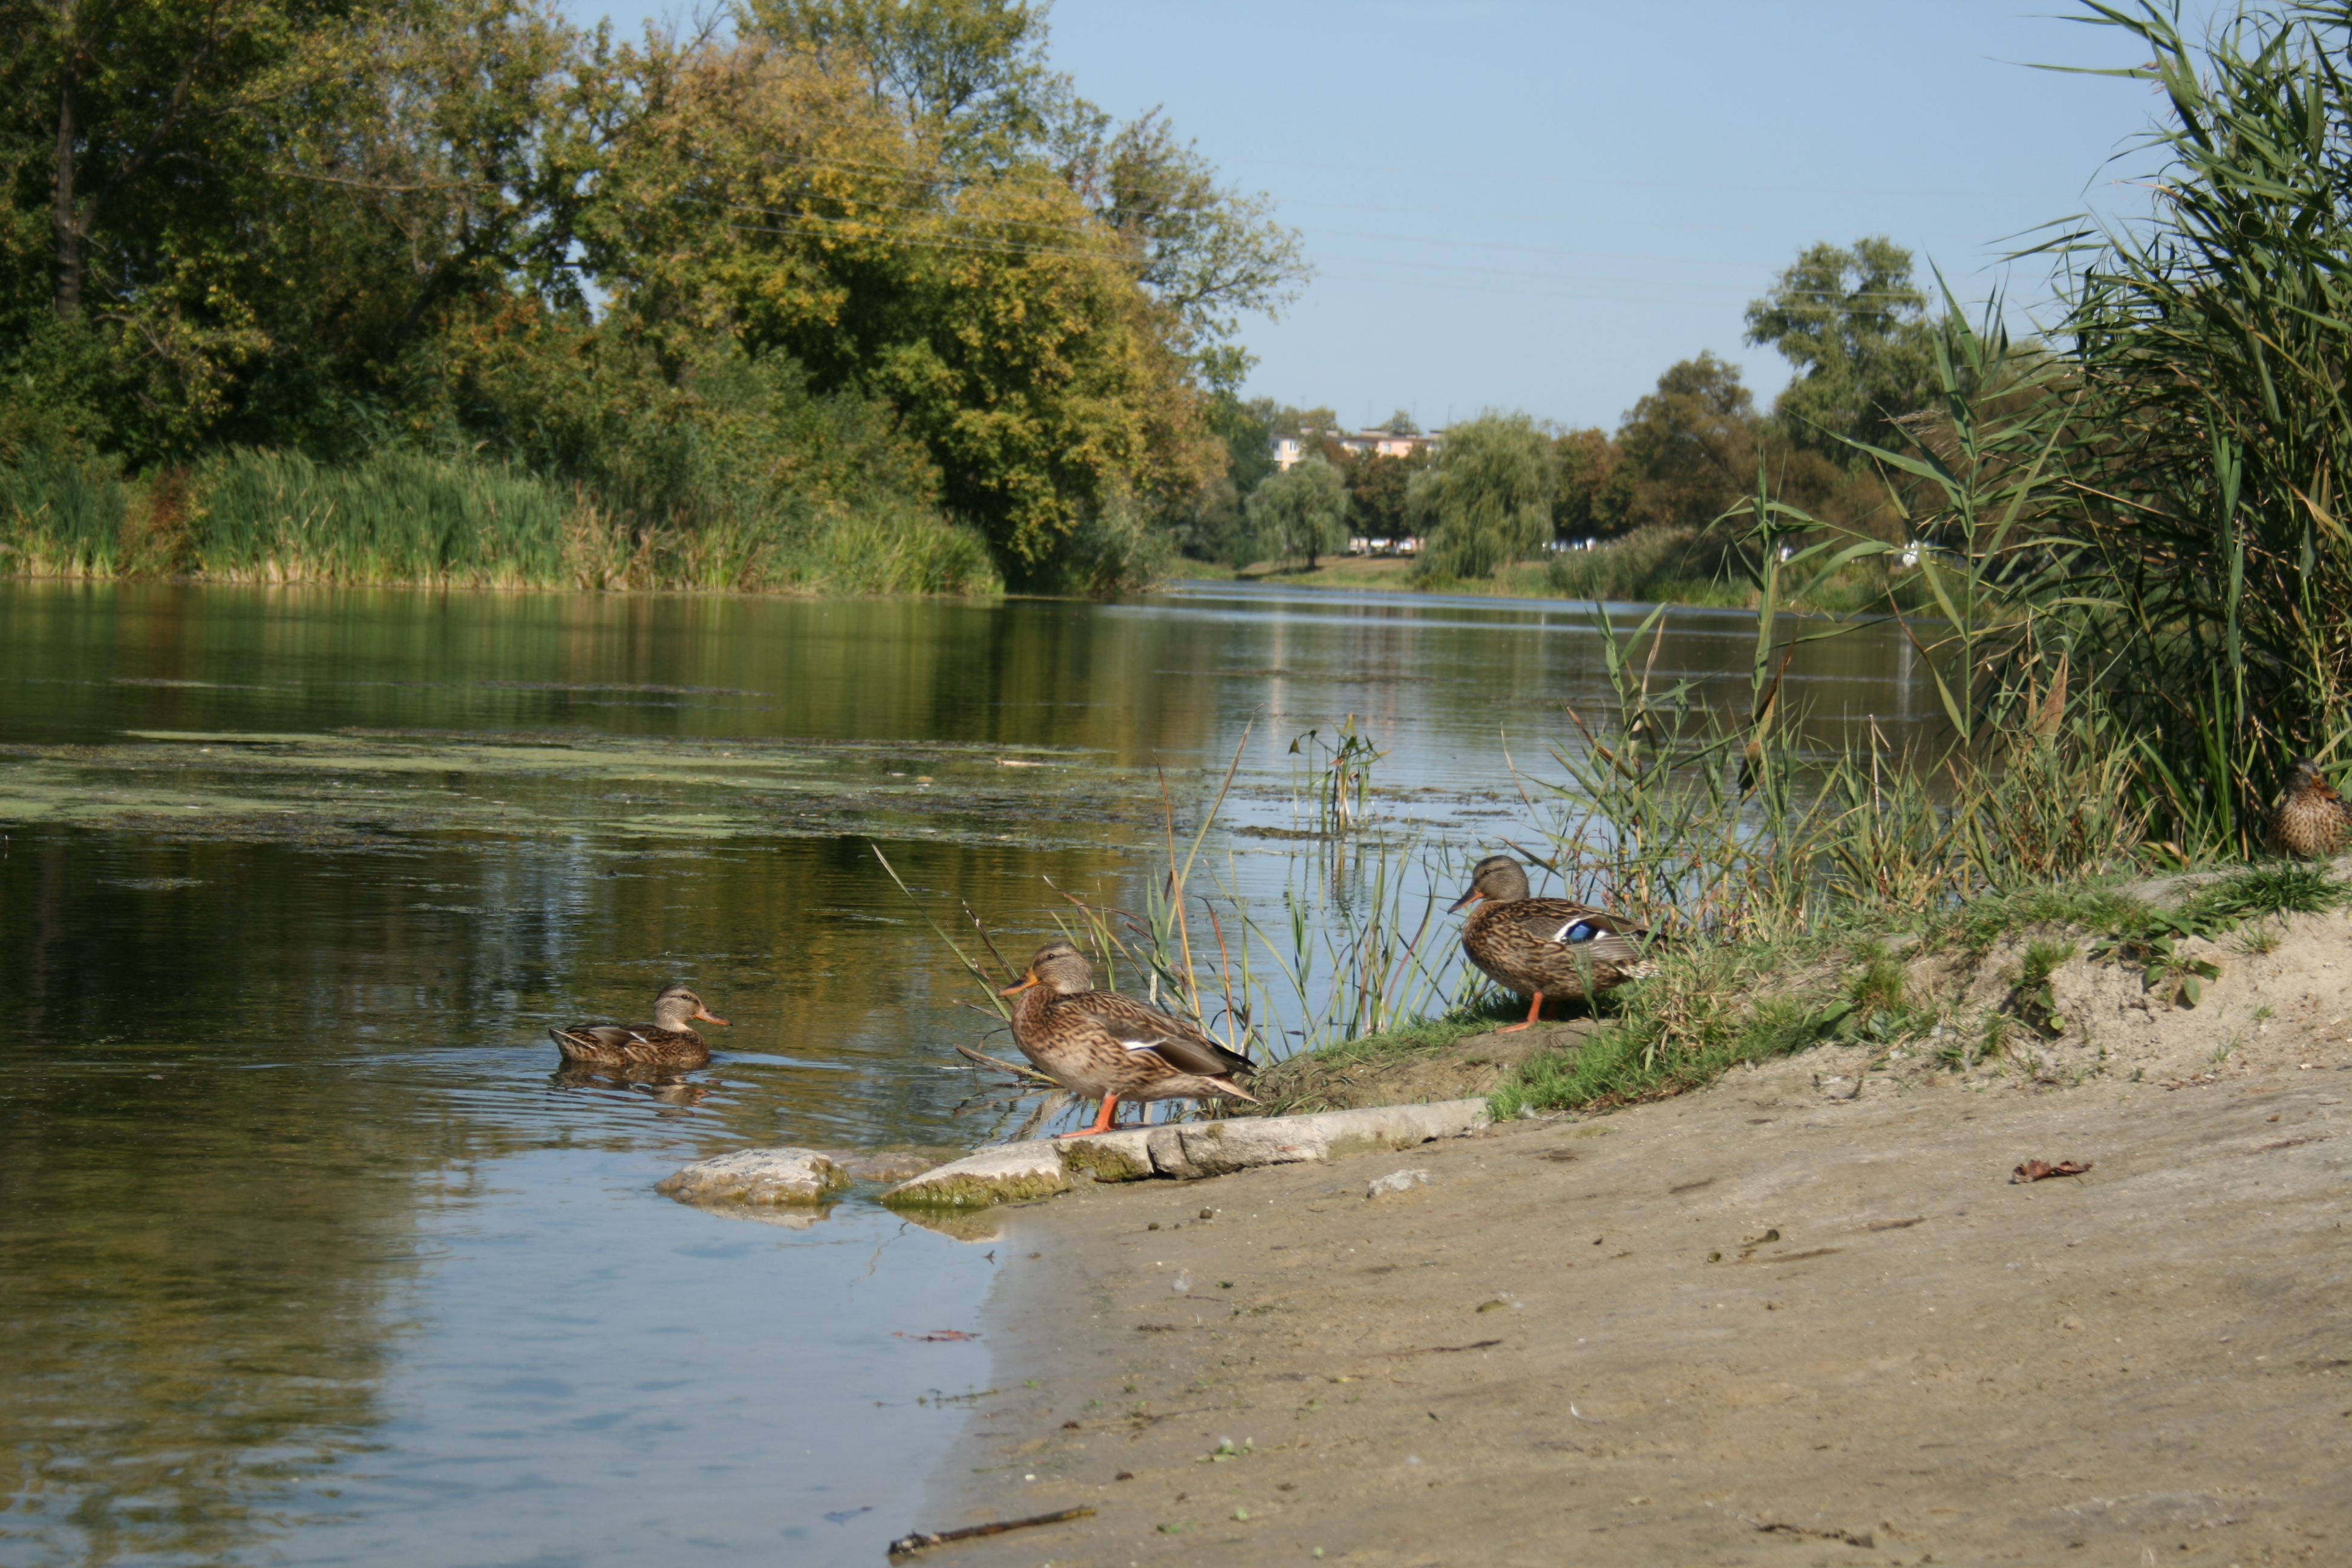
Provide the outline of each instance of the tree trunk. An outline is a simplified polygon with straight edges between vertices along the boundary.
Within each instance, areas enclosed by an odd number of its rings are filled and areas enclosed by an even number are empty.
[[[56,268],[53,306],[59,320],[69,322],[79,319],[84,268],[84,237],[75,204],[77,68],[69,55],[60,95],[53,182],[53,230],[56,253]]]

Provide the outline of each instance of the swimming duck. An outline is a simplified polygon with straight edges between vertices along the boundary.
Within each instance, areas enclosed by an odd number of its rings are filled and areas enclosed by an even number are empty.
[[[1118,1101],[1223,1098],[1258,1102],[1234,1080],[1254,1069],[1249,1058],[1229,1050],[1192,1025],[1113,992],[1095,990],[1090,963],[1067,942],[1055,942],[1036,950],[1022,982],[999,993],[1014,998],[1012,1019],[1014,1040],[1024,1056],[1045,1074],[1073,1093],[1101,1100],[1092,1126],[1059,1136],[1080,1136],[1111,1131]]]
[[[1471,888],[1448,909],[1453,913],[1484,899],[1464,925],[1464,951],[1475,965],[1507,989],[1532,995],[1528,1019],[1496,1032],[1516,1032],[1532,1026],[1547,996],[1588,997],[1650,972],[1640,944],[1651,939],[1651,932],[1607,911],[1564,900],[1531,898],[1523,867],[1509,856],[1488,856],[1475,868]]]
[[[2287,787],[2267,818],[2268,837],[2278,853],[2314,858],[2330,858],[2339,852],[2352,826],[2352,806],[2330,785],[2314,760],[2304,758],[2294,762]]]
[[[568,1061],[610,1068],[630,1067],[693,1068],[709,1063],[710,1053],[703,1037],[688,1025],[690,1018],[724,1026],[728,1021],[709,1014],[698,995],[682,984],[671,984],[658,994],[653,1007],[655,1022],[650,1024],[576,1026],[567,1028],[551,1028],[549,1034]]]

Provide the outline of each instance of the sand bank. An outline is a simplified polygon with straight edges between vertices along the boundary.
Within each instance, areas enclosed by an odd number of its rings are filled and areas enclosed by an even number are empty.
[[[1517,1122],[1412,1151],[1192,1182],[1095,1186],[992,1215],[1006,1271],[991,1308],[995,1383],[917,1524],[933,1529],[1091,1504],[1095,1518],[937,1550],[923,1560],[967,1564],[1339,1562],[1364,1563],[2233,1563],[2352,1562],[2352,1236],[2347,1230],[2352,1056],[2335,961],[2345,922],[2330,916],[2240,975],[2238,1011],[2298,963],[2304,1002],[2232,1037],[2229,1005],[2149,1018],[2145,1061],[2131,1062],[2126,1005],[2081,1083],[1863,1073],[1864,1052],[1823,1049],[1731,1076],[1700,1093],[1597,1117]],[[2024,1159],[2093,1161],[2088,1175],[2019,1185],[2010,1173]],[[1374,1179],[1419,1170],[1398,1194],[1366,1197]],[[2197,1031],[2236,1041],[2220,1064]]]

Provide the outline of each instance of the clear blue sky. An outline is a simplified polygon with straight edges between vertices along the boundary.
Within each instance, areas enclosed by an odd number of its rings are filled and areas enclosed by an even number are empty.
[[[2137,210],[2144,155],[2116,164],[2160,105],[2147,85],[2028,69],[2029,62],[2115,67],[2136,59],[2123,34],[2064,20],[2068,0],[2036,6],[1969,0],[1405,5],[1170,0],[1058,0],[1052,10],[1052,58],[1085,95],[1123,119],[1159,105],[1235,185],[1272,195],[1283,221],[1301,230],[1318,277],[1280,322],[1252,321],[1244,337],[1259,360],[1248,391],[1375,422],[1401,405],[1431,426],[1495,405],[1570,425],[1612,426],[1670,363],[1707,349],[1740,363],[1764,403],[1788,375],[1777,354],[1742,344],[1743,310],[1806,245],[1883,233],[1939,266],[1962,298],[1980,299],[2000,284],[2027,311],[2047,300],[2045,264],[2000,268],[2004,240],[2069,213]],[[632,34],[658,4],[565,0],[583,21],[607,12]]]

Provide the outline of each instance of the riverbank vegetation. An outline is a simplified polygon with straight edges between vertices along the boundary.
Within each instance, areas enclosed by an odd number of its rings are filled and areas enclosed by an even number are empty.
[[[1295,237],[1216,175],[1158,114],[1118,125],[1049,68],[1043,7],[1009,0],[748,0],[700,31],[658,26],[635,42],[576,28],[544,0],[372,0],[324,8],[266,0],[236,7],[13,6],[0,137],[0,542],[18,573],[537,585],[1097,590],[1150,576],[1174,515],[1227,467],[1217,412],[1247,363],[1234,337],[1242,317],[1280,306],[1305,275]]]
[[[1632,624],[1601,618],[1609,702],[1568,711],[1548,762],[1522,768],[1529,819],[1515,846],[1557,871],[1563,893],[1670,935],[1657,974],[1601,1003],[1604,1027],[1576,1049],[1522,1065],[1504,1108],[1601,1103],[1686,1088],[1733,1063],[1834,1038],[1974,1062],[2069,1032],[2047,982],[2077,958],[2134,973],[2159,1009],[2193,1009],[2221,962],[2209,944],[2250,920],[2330,907],[2345,890],[2327,873],[2243,868],[2266,854],[2261,821],[2299,755],[2338,768],[2352,735],[2352,536],[2339,518],[2352,464],[2339,378],[2352,308],[2339,258],[2352,248],[2352,5],[2252,11],[2198,45],[2159,11],[2102,13],[2152,62],[2127,74],[2160,85],[2174,118],[2152,134],[2166,194],[2145,225],[2119,232],[2061,227],[2043,247],[2062,268],[2070,310],[2058,347],[2011,340],[1997,305],[1973,317],[1952,302],[1927,324],[1928,402],[1840,438],[1888,479],[1896,536],[1831,524],[1761,479],[1717,520],[1728,568],[1758,612],[1744,700],[1726,707],[1701,681],[1656,669],[1667,608]],[[1316,874],[1333,879],[1319,950],[1293,942],[1299,892],[1282,920],[1241,911],[1223,930],[1215,982],[1198,984],[1183,873],[1172,864],[1150,919],[1090,933],[1129,943],[1139,972],[1230,1031],[1272,1016],[1307,1019],[1297,1044],[1328,1050],[1484,1002],[1434,907],[1460,883],[1461,858],[1390,842],[1334,847]],[[1904,622],[1944,723],[1916,752],[1897,752],[1866,720],[1829,750],[1805,739],[1790,668],[1801,646],[1848,628],[1788,614],[1849,573],[1901,570],[1931,615]],[[1522,526],[1517,469],[1487,448],[1451,475],[1500,472],[1486,510],[1460,510],[1442,458],[1426,474],[1462,561]],[[1909,994],[1897,950],[1982,955],[2013,944],[1995,1002]],[[2163,905],[2127,890],[2154,872],[2218,871],[2220,886]],[[1480,438],[1530,458],[1537,431],[1501,420]]]

